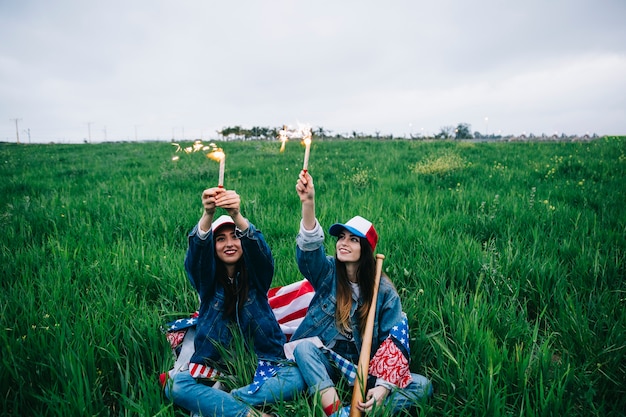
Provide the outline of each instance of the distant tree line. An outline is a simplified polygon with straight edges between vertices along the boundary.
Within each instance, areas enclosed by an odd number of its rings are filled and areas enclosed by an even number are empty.
[[[283,127],[253,127],[249,129],[243,128],[240,126],[233,126],[231,127],[226,127],[217,132],[223,139],[227,140],[231,139],[242,140],[248,140],[269,139],[278,138],[279,132]],[[331,132],[321,127],[312,128],[313,135],[317,137],[328,137]]]
[[[312,128],[313,137],[320,139],[366,139],[368,138],[385,140],[396,139],[427,139],[460,140],[472,139],[495,140],[526,140],[528,139],[559,140],[591,139],[599,137],[595,134],[591,135],[588,134],[581,137],[576,135],[570,136],[561,133],[560,135],[554,134],[550,136],[543,134],[537,136],[533,134],[525,134],[517,136],[513,135],[503,136],[500,134],[491,134],[487,135],[477,131],[472,132],[470,123],[459,123],[455,126],[451,125],[442,127],[438,133],[432,136],[427,136],[410,134],[408,138],[405,136],[396,136],[389,134],[386,135],[377,130],[374,134],[366,134],[362,132],[354,131],[339,134],[320,126]],[[262,127],[256,126],[248,129],[238,126],[233,126],[225,127],[217,132],[222,140],[270,140],[278,138],[279,132],[283,127]]]

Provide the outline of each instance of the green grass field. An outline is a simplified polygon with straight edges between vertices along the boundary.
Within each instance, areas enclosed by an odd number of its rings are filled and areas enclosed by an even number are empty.
[[[586,143],[490,143],[390,141],[313,141],[309,168],[316,184],[318,217],[324,228],[359,214],[373,221],[381,237],[377,250],[386,256],[384,269],[399,290],[411,327],[412,370],[432,378],[436,395],[420,407],[421,416],[619,416],[626,410],[626,138],[608,137]],[[196,310],[197,297],[187,281],[183,266],[187,234],[201,215],[200,193],[217,182],[218,164],[199,153],[181,154],[178,162],[170,160],[176,149],[169,142],[65,145],[28,145],[0,144],[1,312],[0,414],[28,416],[183,416],[161,394],[157,377],[174,363],[160,325]],[[294,187],[302,165],[303,147],[291,141],[283,154],[277,141],[219,142],[227,155],[225,185],[242,195],[242,213],[263,231],[274,253],[277,268],[275,286],[300,280],[293,254],[301,209]],[[301,399],[291,404],[278,404],[274,410],[290,415],[323,415],[314,400]],[[334,253],[332,240],[327,238],[328,250]]]

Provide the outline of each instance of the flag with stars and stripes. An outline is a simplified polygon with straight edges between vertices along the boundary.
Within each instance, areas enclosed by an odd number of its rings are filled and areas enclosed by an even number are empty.
[[[259,360],[258,365],[253,378],[253,382],[249,386],[248,394],[252,394],[256,392],[266,380],[276,375],[279,364],[269,361]]]
[[[269,304],[285,336],[288,341],[306,315],[310,302],[314,295],[314,290],[306,278],[288,285],[272,288],[267,292]],[[179,363],[186,358],[187,362],[193,353],[193,338],[188,336],[188,331],[195,328],[198,318],[198,311],[187,318],[181,318],[166,324],[163,329],[169,342],[176,359],[175,367],[167,373],[161,374],[162,385],[167,377],[172,378],[179,371],[189,369],[192,374],[199,378],[213,378],[218,374],[214,369],[203,364]],[[275,375],[278,364],[260,360],[254,376],[252,387],[254,393],[265,380]],[[184,358],[180,356],[184,346],[187,346]]]
[[[400,323],[392,327],[390,334],[406,352],[404,356],[410,357],[409,335],[408,320],[405,314],[403,312],[403,317]]]
[[[314,290],[311,284],[305,279],[285,286],[272,288],[268,292],[268,298],[269,304],[280,326],[288,341],[289,341],[292,335],[303,320],[306,314],[309,305],[314,295]]]
[[[198,316],[197,312],[189,318],[184,318],[178,319],[169,323],[167,323],[166,328],[167,332],[171,332],[183,330],[196,325]]]

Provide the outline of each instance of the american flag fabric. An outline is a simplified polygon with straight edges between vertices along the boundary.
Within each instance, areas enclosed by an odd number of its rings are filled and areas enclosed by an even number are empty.
[[[164,331],[166,332],[166,338],[168,341],[176,358],[180,359],[181,352],[187,336],[188,330],[194,328],[197,322],[198,312],[194,312],[190,317],[178,319],[165,325]],[[180,364],[176,364],[176,368],[180,368]],[[191,342],[187,341],[187,345]],[[178,359],[177,362],[181,362]]]
[[[311,284],[305,279],[285,286],[272,288],[268,292],[268,297],[269,303],[280,326],[288,341],[305,317],[309,305],[314,295],[314,290]]]
[[[369,374],[385,380],[403,389],[410,384],[412,380],[409,365],[409,338],[408,321],[404,314],[402,321],[393,326],[389,336],[379,347],[376,353],[370,362],[369,367]]]
[[[173,332],[183,330],[196,325],[197,323],[198,312],[196,312],[188,318],[184,318],[178,319],[167,324],[167,332]]]
[[[405,314],[403,312],[403,317],[401,321],[396,325],[391,328],[390,334],[406,351],[406,356],[408,357],[410,356],[409,335],[408,320]]]
[[[268,292],[268,298],[270,306],[285,336],[289,340],[306,315],[310,302],[314,295],[314,290],[306,278],[288,285],[271,288]],[[197,323],[198,311],[187,318],[183,318],[167,323],[165,329],[167,338],[176,358],[179,354],[182,346],[185,342],[193,344],[193,340],[189,340],[185,338],[189,329],[194,328]],[[261,386],[264,381],[275,375],[278,364],[260,360],[253,379],[253,393]],[[220,375],[218,371],[203,364],[189,363],[189,370],[193,378],[206,378],[213,379]],[[178,371],[187,369],[184,367],[178,367],[167,374],[171,378]],[[160,376],[162,386],[165,382],[165,373]]]
[[[198,379],[215,379],[221,375],[221,373],[213,368],[203,364],[193,363],[189,362],[189,371],[192,377]]]
[[[368,374],[381,378],[401,388],[405,388],[412,380],[409,365],[409,333],[407,316],[403,314],[403,319],[391,329],[389,337],[379,346],[376,353],[369,363]],[[339,370],[345,377],[350,385],[352,386],[357,375],[357,366],[350,361],[328,348],[324,347]]]
[[[249,387],[248,394],[252,394],[256,392],[266,380],[274,376],[277,372],[277,368],[278,364],[269,361],[259,360],[257,368],[254,375],[252,384]]]

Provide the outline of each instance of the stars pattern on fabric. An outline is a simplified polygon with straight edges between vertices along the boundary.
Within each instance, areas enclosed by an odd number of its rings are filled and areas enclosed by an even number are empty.
[[[390,332],[390,335],[399,342],[406,351],[408,356],[410,356],[409,336],[408,321],[407,317],[403,314],[402,320],[397,324],[393,326]]]
[[[252,394],[256,392],[261,386],[267,380],[276,375],[277,371],[277,367],[275,363],[268,361],[263,360],[259,360],[257,368],[254,375],[252,385],[251,383],[249,387],[248,394]]]
[[[188,318],[181,318],[166,324],[166,332],[172,332],[176,331],[183,330],[196,325],[198,321],[197,316],[192,316]]]

